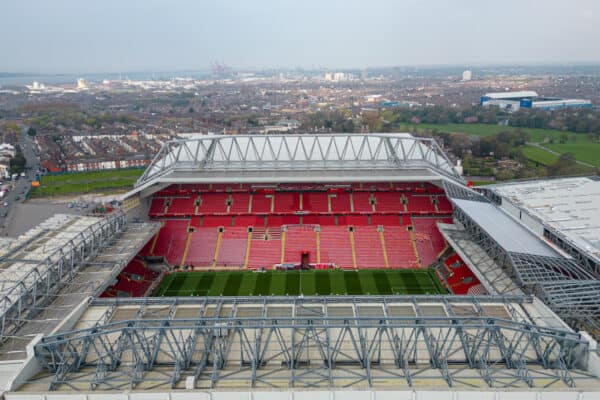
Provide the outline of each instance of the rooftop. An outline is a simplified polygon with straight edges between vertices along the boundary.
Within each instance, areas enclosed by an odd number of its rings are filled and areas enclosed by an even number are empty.
[[[0,292],[2,296],[0,312],[3,322],[0,333],[4,338],[0,343],[0,361],[25,359],[27,345],[36,334],[50,334],[68,313],[72,312],[86,297],[100,294],[125,266],[128,262],[159,229],[158,223],[130,223],[125,226],[121,216],[117,214],[105,218],[58,214],[22,235],[0,251]],[[32,300],[37,302],[33,307]]]
[[[534,98],[538,97],[538,93],[534,91],[515,91],[513,92],[497,92],[487,93],[483,96],[493,99],[501,99],[522,98]]]
[[[453,202],[465,212],[470,217],[478,223],[490,236],[494,238],[502,248],[509,252],[537,255],[549,257],[559,257],[560,255],[550,247],[546,243],[533,233],[513,219],[493,204],[460,199],[453,199]]]
[[[491,187],[497,194],[508,200],[513,204],[537,219],[560,236],[565,238],[579,249],[592,256],[596,261],[600,263],[600,180],[585,177],[501,184]]]
[[[407,180],[422,181],[448,179],[462,183],[462,178],[433,139],[418,138],[406,133],[396,134],[338,134],[316,135],[207,135],[186,140],[177,140],[166,142],[138,182],[132,194],[159,183],[238,182],[264,182],[282,181],[293,182],[371,180]],[[374,177],[373,170],[379,171]]]

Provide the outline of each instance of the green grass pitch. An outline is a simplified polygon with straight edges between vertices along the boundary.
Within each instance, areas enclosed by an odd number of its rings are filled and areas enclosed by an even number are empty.
[[[437,278],[433,270],[397,269],[399,270],[360,270],[356,271],[328,270],[294,271],[271,271],[261,272],[239,271],[203,272],[183,272],[171,273],[164,278],[156,292],[155,296],[234,296],[307,295],[400,295],[443,294],[447,293]]]
[[[142,169],[124,169],[120,170],[112,170],[69,173],[58,175],[51,175],[43,176],[41,180],[41,186],[33,189],[32,194],[33,197],[40,197],[62,195],[77,193],[86,193],[98,191],[111,191],[121,189],[130,189],[138,178],[145,171]]]

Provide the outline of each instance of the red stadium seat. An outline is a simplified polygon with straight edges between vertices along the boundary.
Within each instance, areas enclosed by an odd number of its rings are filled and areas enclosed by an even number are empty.
[[[329,211],[328,204],[328,196],[326,192],[303,192],[303,205],[302,209],[306,211],[317,213],[325,213]]]
[[[300,209],[299,204],[299,192],[276,192],[274,196],[274,212],[284,212],[286,213],[298,211]]]
[[[439,222],[447,222],[448,218],[440,218],[414,217],[413,221],[416,243],[420,258],[423,266],[428,266],[434,262],[442,251],[446,248],[446,243],[438,229],[436,223]]]
[[[338,192],[336,193],[330,194],[331,208],[331,212],[351,212],[350,199],[350,194],[345,192]]]
[[[185,262],[186,265],[192,265],[198,267],[210,267],[214,261],[218,232],[216,228],[212,227],[203,227],[195,230],[192,234],[190,244]]]
[[[354,210],[356,212],[373,212],[373,207],[370,202],[371,196],[371,192],[353,192],[352,195]]]
[[[213,213],[225,213],[227,208],[226,199],[230,196],[226,193],[202,193],[201,196],[201,204],[198,208],[198,213],[202,214]]]
[[[267,226],[272,227],[279,227],[283,225],[283,217],[278,215],[269,215],[267,218]]]
[[[458,254],[453,253],[445,259],[444,262],[448,269],[449,273],[444,279],[446,281],[448,288],[453,294],[462,295],[475,295],[488,294],[484,287],[480,282],[475,275],[459,256]]]
[[[289,227],[286,232],[285,249],[284,262],[288,262],[300,264],[302,252],[306,251],[309,255],[309,263],[317,263],[317,249],[316,234],[313,228],[308,226],[295,226],[293,227]]]
[[[364,268],[386,268],[383,250],[379,232],[377,231],[376,227],[370,226],[355,226],[354,233],[355,249],[357,260],[357,266],[359,269]]]
[[[400,225],[400,219],[399,215],[395,215],[391,214],[393,215],[371,215],[371,225],[377,226],[376,225],[396,226]]]
[[[223,232],[219,251],[216,263],[217,266],[228,267],[243,267],[246,253],[248,233],[246,228],[232,227],[234,228],[226,228]]]
[[[265,226],[265,220],[264,216],[246,215],[233,216],[234,226],[241,227],[256,226],[254,227]]]
[[[271,213],[271,204],[273,195],[269,194],[259,193],[255,193],[252,197],[252,202],[251,213]]]
[[[139,259],[133,259],[123,270],[117,277],[117,282],[105,290],[100,297],[144,297],[159,273],[154,272],[147,268],[145,263]]]
[[[408,204],[407,204],[409,212],[436,212],[435,208],[431,200],[431,196],[425,195],[415,195],[405,194],[408,200]]]
[[[231,195],[232,201],[230,208],[230,213],[249,213],[249,205],[250,193],[235,193]]]
[[[338,225],[342,226],[353,225],[361,225],[365,226],[368,225],[368,216],[366,215],[342,215],[338,216]]]
[[[396,212],[404,211],[404,206],[401,201],[400,193],[396,192],[378,192],[374,194],[376,200],[375,209],[378,212]]]
[[[148,214],[151,217],[159,216],[164,215],[165,207],[165,199],[163,198],[153,198],[151,202],[151,205]]]
[[[309,215],[305,215],[302,217],[303,223],[304,224],[308,224],[329,225],[335,225],[335,217],[332,215],[324,215],[313,214]]]
[[[185,264],[201,267],[242,267],[248,255],[248,268],[270,267],[281,262],[281,231],[285,228],[285,247],[283,260],[291,262],[300,262],[299,254],[304,250],[308,251],[310,263],[317,263],[316,242],[319,237],[321,264],[334,263],[343,268],[355,268],[350,237],[354,237],[354,254],[358,268],[384,268],[386,252],[390,268],[427,267],[443,254],[447,246],[436,225],[436,221],[451,221],[452,206],[440,187],[428,183],[366,182],[361,184],[283,184],[279,185],[249,184],[176,184],[161,190],[151,201],[148,214],[151,218],[163,221],[164,225],[155,240],[145,246],[139,255],[163,255],[171,265],[181,265],[188,237],[188,227],[196,230],[191,234]],[[247,255],[248,227],[253,227],[252,238]],[[217,250],[218,227],[224,227]],[[383,228],[383,243],[377,227]],[[402,202],[402,195],[407,199],[407,209]],[[407,225],[413,225],[413,233],[408,232]],[[351,236],[348,230],[349,226],[355,227]],[[320,229],[318,236],[314,229]],[[375,200],[374,208],[371,199]]]
[[[391,268],[416,268],[419,266],[417,258],[415,254],[413,244],[410,235],[405,226],[384,226],[384,235],[386,250],[390,267]]]
[[[437,196],[438,202],[438,211],[447,213],[451,213],[453,210],[452,206],[450,202],[447,198],[446,196]]]
[[[296,215],[283,215],[282,218],[282,224],[285,225],[296,225],[300,224],[300,216]]]
[[[270,269],[275,264],[281,263],[281,241],[279,237],[266,240],[262,234],[253,233],[250,250],[248,265],[249,268],[259,268],[261,267]]]
[[[187,237],[187,228],[190,220],[182,219],[180,220],[165,220],[155,244],[153,254],[159,256],[164,256],[170,265],[179,265],[183,254]]]
[[[334,263],[342,268],[354,268],[350,238],[347,227],[335,226],[321,226],[320,238],[321,258],[321,263]]]
[[[214,215],[207,215],[203,217],[202,224],[203,227],[215,227],[222,226],[227,227],[231,226],[232,221],[232,217],[230,216]]]
[[[195,210],[195,197],[176,197],[172,199],[171,203],[168,208],[168,214],[172,216],[186,216],[193,215]]]

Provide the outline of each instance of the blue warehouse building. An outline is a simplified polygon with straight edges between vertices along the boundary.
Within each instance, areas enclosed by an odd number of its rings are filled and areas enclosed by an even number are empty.
[[[592,108],[593,106],[590,100],[577,99],[544,98],[539,96],[537,92],[533,91],[518,91],[514,92],[505,92],[487,93],[480,98],[480,106],[494,106],[511,111],[516,111],[523,108],[550,110],[569,108]]]

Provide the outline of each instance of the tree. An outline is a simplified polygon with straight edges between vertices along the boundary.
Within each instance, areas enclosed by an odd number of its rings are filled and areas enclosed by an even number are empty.
[[[451,136],[450,146],[454,154],[458,156],[458,157],[462,157],[464,152],[471,147],[471,141],[468,135],[462,134],[456,134]]]
[[[308,130],[323,129],[334,132],[354,132],[355,127],[353,121],[350,117],[350,113],[340,110],[335,111],[316,111],[318,112],[308,114],[303,121],[303,128]]]
[[[562,153],[559,157],[558,161],[557,162],[561,164],[570,166],[575,164],[576,162],[576,160],[573,154],[571,153]]]
[[[564,144],[568,141],[568,137],[567,133],[562,133],[560,136],[560,141],[559,139],[560,144]]]
[[[576,172],[577,167],[576,160],[573,154],[569,153],[564,153],[559,156],[559,158],[554,164],[550,165],[547,169],[550,176],[563,175],[571,174]]]
[[[26,166],[26,160],[20,148],[20,147],[17,146],[15,155],[10,161],[10,168],[13,173],[19,173],[23,172]]]
[[[31,127],[29,127],[27,131],[27,134],[32,137],[35,137],[37,133],[37,130],[35,128]]]

